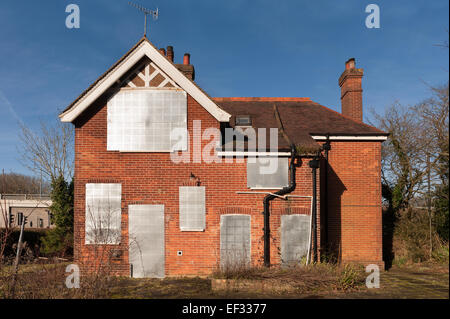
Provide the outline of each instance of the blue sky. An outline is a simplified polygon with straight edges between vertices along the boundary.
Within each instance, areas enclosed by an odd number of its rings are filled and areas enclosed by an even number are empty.
[[[448,0],[419,1],[393,0],[254,1],[246,0],[212,1],[206,0],[134,0],[148,8],[159,8],[161,17],[150,25],[149,39],[158,47],[174,46],[175,62],[181,63],[184,52],[191,52],[191,62],[196,67],[196,82],[212,96],[290,96],[307,97],[340,112],[338,79],[348,58],[355,57],[358,65],[366,70],[363,81],[365,117],[370,118],[368,108],[374,108],[380,112],[395,101],[405,104],[414,104],[430,95],[428,86],[448,81],[448,50],[435,46],[448,38]],[[143,31],[143,15],[127,4],[127,0],[44,0],[1,0],[0,6],[0,170],[28,173],[17,160],[18,121],[36,129],[40,120],[51,120],[141,38]],[[65,7],[71,3],[79,4],[81,12],[81,29],[67,29]],[[371,3],[379,4],[381,14],[381,29],[367,29],[365,7]]]

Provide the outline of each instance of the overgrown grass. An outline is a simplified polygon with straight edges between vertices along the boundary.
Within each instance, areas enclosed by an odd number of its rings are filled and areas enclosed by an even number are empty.
[[[13,266],[0,266],[0,299],[73,299],[71,298],[84,299],[107,298],[112,278],[101,273],[95,274],[80,278],[80,289],[70,289],[66,287],[66,280],[68,273],[65,272],[67,263],[61,263],[59,264],[44,264],[20,265],[15,285],[13,285]]]
[[[210,298],[221,297],[225,298],[248,297],[244,292],[212,292],[210,280],[203,278],[167,278],[163,280],[155,279],[136,279],[110,276],[106,273],[99,272],[91,275],[81,277],[79,289],[70,289],[66,287],[66,279],[68,274],[65,270],[68,263],[50,264],[21,265],[13,294],[11,285],[12,281],[12,267],[0,267],[0,299],[6,298],[27,299],[69,299],[78,298],[85,299],[108,298]],[[218,278],[258,280],[283,285],[287,283],[294,286],[296,292],[291,292],[288,297],[296,297],[321,293],[356,290],[364,285],[365,276],[362,269],[351,265],[341,267],[327,264],[317,264],[307,266],[286,268],[274,267],[270,268],[254,267],[226,272],[215,272],[213,277]],[[279,293],[264,292],[264,296],[279,298]],[[260,296],[263,292],[255,291],[249,295],[255,297]]]
[[[449,244],[442,241],[438,235],[434,227],[432,227],[430,232],[429,219],[426,211],[420,210],[409,210],[400,213],[395,224],[395,228],[393,242],[394,259],[392,264],[401,265],[415,263],[432,262],[449,264]]]
[[[240,279],[253,280],[276,281],[285,283],[288,282],[302,292],[322,290],[326,290],[330,291],[337,290],[350,290],[359,288],[364,286],[366,275],[362,266],[352,265],[348,264],[343,266],[325,263],[319,263],[306,266],[299,266],[286,268],[280,267],[273,267],[269,268],[263,267],[236,267],[224,270],[218,269],[213,273],[212,277],[219,279]]]
[[[449,244],[447,243],[448,244],[443,244],[441,245],[433,251],[432,256],[433,260],[438,261],[436,262],[442,263],[449,264]]]

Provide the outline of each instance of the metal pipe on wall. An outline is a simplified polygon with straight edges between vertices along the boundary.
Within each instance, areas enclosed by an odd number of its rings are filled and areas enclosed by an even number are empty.
[[[322,148],[325,152],[325,159],[324,182],[324,188],[323,193],[324,199],[323,204],[324,202],[323,213],[324,211],[323,222],[324,229],[323,233],[324,237],[323,241],[325,244],[325,249],[328,254],[328,251],[328,216],[329,209],[328,188],[328,166],[329,168],[328,154],[331,149],[331,143],[329,138],[329,134],[326,134],[326,141],[323,145]]]
[[[264,213],[264,264],[266,267],[270,267],[270,201],[277,197],[279,195],[284,195],[290,193],[294,191],[296,187],[296,169],[295,165],[296,153],[296,149],[294,145],[291,145],[291,154],[290,171],[290,175],[289,186],[284,188],[279,191],[272,194],[266,195],[263,201]]]
[[[312,169],[312,188],[313,200],[312,198],[313,204],[313,209],[311,213],[312,215],[312,230],[313,244],[312,242],[313,250],[313,256],[312,261],[315,262],[317,261],[317,174],[316,172],[319,167],[319,161],[316,157],[311,160],[310,159],[309,165]]]

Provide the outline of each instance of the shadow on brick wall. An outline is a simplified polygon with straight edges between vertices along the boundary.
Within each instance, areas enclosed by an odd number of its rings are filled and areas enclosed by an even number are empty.
[[[383,260],[385,263],[385,269],[387,270],[392,267],[392,263],[394,259],[395,255],[393,249],[393,237],[395,226],[395,216],[393,212],[388,208],[383,208],[382,215],[382,248]]]
[[[328,193],[327,198],[324,198],[322,191],[321,196],[322,194],[321,216],[324,216],[325,212],[325,205],[328,201],[328,243],[322,242],[323,251],[322,255],[322,259],[326,259],[323,261],[340,262],[341,258],[341,198],[346,188],[333,169],[332,165],[328,165]],[[321,176],[321,186],[324,185],[325,175],[325,171],[323,168]]]

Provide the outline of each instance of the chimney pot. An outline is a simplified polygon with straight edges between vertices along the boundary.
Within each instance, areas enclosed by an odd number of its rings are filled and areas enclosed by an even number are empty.
[[[167,57],[172,63],[174,60],[174,53],[173,46],[167,46]]]
[[[347,69],[351,69],[355,68],[355,59],[353,58],[349,58],[351,59],[347,60],[345,64],[346,68]]]
[[[354,121],[362,122],[363,118],[362,87],[363,69],[356,68],[354,58],[351,58],[345,62],[345,69],[338,81],[341,88],[341,100],[342,114],[353,119]]]
[[[166,56],[166,50],[164,48],[160,48],[159,50],[162,55]]]
[[[185,65],[189,65],[190,63],[190,55],[189,53],[185,53],[184,55],[183,64]]]

